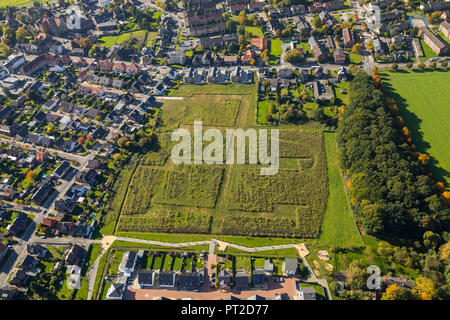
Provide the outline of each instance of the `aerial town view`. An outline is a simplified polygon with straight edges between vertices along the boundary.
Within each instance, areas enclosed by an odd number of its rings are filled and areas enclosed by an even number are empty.
[[[305,300],[417,300],[450,300],[450,33],[450,1],[431,0],[0,0],[0,300],[266,300],[288,300],[300,306]]]

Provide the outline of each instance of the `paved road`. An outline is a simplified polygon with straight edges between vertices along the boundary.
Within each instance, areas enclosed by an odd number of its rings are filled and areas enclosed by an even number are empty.
[[[55,154],[64,159],[71,161],[75,161],[79,162],[83,160],[84,156],[74,154],[65,152],[51,148],[47,148],[33,145],[34,144],[26,143],[22,142],[12,138],[11,139],[1,138],[0,137],[0,142],[18,147],[25,149],[39,151],[47,151],[51,154]]]

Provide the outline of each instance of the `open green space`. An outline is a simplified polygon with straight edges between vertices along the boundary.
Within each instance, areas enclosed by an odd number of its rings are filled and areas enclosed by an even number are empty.
[[[250,32],[251,33],[256,37],[263,38],[264,36],[262,29],[260,27],[246,26],[245,29],[246,32]]]
[[[439,69],[435,71],[424,70],[424,72],[412,71],[382,72],[382,79],[385,87],[388,91],[389,95],[395,100],[399,107],[399,114],[403,117],[405,126],[410,130],[413,141],[419,152],[425,153],[431,157],[429,162],[432,173],[435,180],[445,182],[447,189],[450,185],[450,150],[449,146],[450,136],[450,130],[448,130],[448,124],[450,120],[449,106],[450,96],[450,92],[447,87],[450,82],[450,71]]]
[[[264,124],[268,124],[269,123],[265,118],[265,116],[269,113],[269,109],[270,105],[274,102],[271,102],[266,100],[264,101],[258,101],[258,117],[257,119],[258,123]]]
[[[28,7],[32,6],[34,2],[41,3],[47,3],[52,1],[46,0],[0,0],[0,8],[9,6],[11,7],[15,6],[16,7]]]
[[[275,64],[278,57],[279,58],[281,56],[282,52],[281,44],[283,43],[282,40],[278,39],[270,39],[270,43],[269,60],[270,64]]]
[[[350,64],[351,63],[356,64],[360,64],[361,62],[361,55],[350,52],[349,55]]]
[[[119,200],[113,199],[110,206],[111,216],[119,217],[115,235],[171,242],[184,242],[217,239],[252,247],[285,243],[297,243],[315,240],[319,235],[328,196],[324,135],[320,129],[300,126],[292,127],[280,129],[280,166],[277,174],[266,176],[259,174],[263,164],[231,165],[222,164],[206,165],[174,165],[170,156],[172,145],[169,132],[158,132],[158,147],[133,162],[127,174],[120,178],[122,186],[118,193]],[[183,85],[172,93],[172,97],[183,97],[165,103],[163,109],[162,128],[176,128],[183,124],[187,130],[198,115],[199,120],[211,119],[210,125],[219,125],[226,108],[224,101],[235,99],[240,109],[230,117],[235,119],[227,125],[236,128],[245,128],[256,123],[257,85],[205,85],[201,86]],[[335,213],[332,205],[346,202],[342,186],[342,180],[339,174],[341,189],[329,188],[330,192],[338,191],[342,193],[330,201],[327,223],[331,224],[349,212],[342,206],[342,212]],[[326,228],[322,240],[342,245],[352,244],[353,234],[330,233]],[[344,231],[349,226],[355,227],[350,213],[341,223]],[[289,248],[284,252],[273,253],[277,255],[296,256],[295,250]],[[267,256],[273,252],[262,252],[263,256]],[[228,248],[227,253],[233,252],[234,248]],[[336,161],[334,169],[340,170]],[[245,156],[248,163],[248,149]]]
[[[331,243],[335,245],[343,247],[352,245],[354,246],[363,245],[363,243],[353,217],[352,212],[348,203],[341,174],[337,149],[336,137],[334,133],[325,133],[325,144],[327,163],[327,170],[329,195],[319,238],[320,242],[327,243]]]
[[[242,97],[235,95],[208,95],[196,94],[191,97],[184,97],[183,100],[168,100],[164,103],[162,120],[163,124],[163,130],[171,130],[175,129],[181,124],[188,124],[193,125],[195,120],[203,121],[203,125],[218,126],[234,126],[241,104]]]
[[[103,46],[107,47],[111,47],[116,44],[121,44],[126,41],[132,38],[135,38],[140,42],[144,41],[146,33],[146,30],[138,30],[136,31],[126,32],[119,35],[111,36],[105,36],[98,39],[98,42]]]
[[[420,39],[420,42],[424,56],[419,58],[420,61],[425,61],[433,57],[437,57],[437,55],[431,48],[428,44],[426,44],[424,40]]]

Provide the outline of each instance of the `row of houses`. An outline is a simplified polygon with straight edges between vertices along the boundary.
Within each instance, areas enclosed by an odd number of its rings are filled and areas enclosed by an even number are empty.
[[[419,33],[418,34],[429,47],[438,55],[444,55],[448,52],[449,46],[446,41],[442,39],[427,27],[424,27],[419,29]],[[448,24],[447,22],[447,24],[447,35],[449,31]],[[444,27],[442,28],[445,28],[445,24]]]
[[[221,68],[213,67],[209,69],[204,69],[190,68],[186,70],[183,79],[184,83],[197,84],[203,84],[207,82],[214,83],[218,83],[223,84],[231,82],[242,83],[253,83],[253,72],[250,70],[246,70],[239,66],[237,66],[231,70],[227,68]]]

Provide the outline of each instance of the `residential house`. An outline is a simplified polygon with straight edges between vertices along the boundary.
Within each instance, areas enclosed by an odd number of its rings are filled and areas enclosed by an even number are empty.
[[[168,52],[168,56],[171,64],[180,65],[184,65],[186,62],[186,55],[184,50],[183,49],[179,49],[175,51]]]
[[[256,59],[256,55],[254,50],[250,49],[248,50],[246,50],[244,55],[241,58],[241,62],[244,64],[250,64]]]
[[[273,271],[274,271],[274,267],[273,263],[271,263],[269,259],[266,259],[264,262],[264,270],[267,275],[272,275]]]
[[[334,60],[336,64],[345,64],[346,60],[346,55],[342,49],[339,48],[334,51]]]
[[[88,170],[84,170],[77,173],[76,177],[76,181],[81,183],[85,183],[90,185],[92,186],[96,184],[98,178],[98,174],[95,170],[91,169],[86,169]]]
[[[419,36],[424,40],[426,44],[430,46],[433,51],[438,55],[444,55],[447,53],[449,45],[437,35],[429,29],[425,27],[419,29]]]
[[[138,284],[141,289],[146,289],[151,288],[154,286],[154,282],[155,274],[153,271],[149,271],[145,270],[146,271],[140,271],[138,274]]]
[[[221,269],[217,275],[217,283],[220,287],[222,289],[229,288],[231,285],[232,276],[231,275],[228,271],[222,270]]]
[[[322,62],[322,61],[326,60],[326,56],[324,52],[321,47],[317,41],[314,37],[315,36],[311,36],[308,40],[308,43],[315,58],[318,62]]]
[[[299,295],[301,300],[316,300],[316,293],[314,288],[312,287],[300,287],[299,291]]]
[[[298,262],[297,258],[286,258],[284,262],[283,261],[282,269],[283,273],[288,276],[294,276],[297,274],[298,270]]]
[[[14,236],[17,236],[26,229],[28,222],[28,217],[26,214],[22,212],[18,212],[18,213],[16,217],[11,224],[9,224],[6,228],[7,233]]]
[[[62,178],[68,171],[71,167],[69,162],[65,160],[63,160],[63,161],[57,168],[53,173],[57,178]]]
[[[30,255],[26,255],[26,256],[23,261],[19,266],[19,268],[28,271],[33,271],[33,270],[36,266],[38,263],[38,262],[34,257]]]
[[[450,22],[446,20],[440,24],[440,25],[439,29],[447,39],[450,39]]]
[[[257,54],[261,54],[263,52],[268,49],[268,39],[266,38],[252,38],[250,43],[252,48]]]
[[[200,273],[194,273],[186,272],[178,275],[177,280],[177,285],[179,290],[184,290],[199,291],[202,283],[200,282],[202,281]]]
[[[267,289],[267,279],[264,270],[260,269],[255,269],[257,270],[254,270],[252,275],[253,277],[253,286],[257,289]]]
[[[122,260],[119,266],[119,270],[124,276],[129,277],[130,277],[133,272],[134,272],[136,267],[137,257],[136,253],[132,251],[126,251],[123,256]]]
[[[14,274],[14,275],[8,283],[17,287],[24,287],[29,277],[26,270],[20,269]]]
[[[171,272],[161,271],[163,272],[159,272],[158,275],[159,286],[163,288],[174,288],[176,283],[175,278],[176,280],[176,273],[172,272]]]
[[[351,29],[348,27],[347,27],[342,30],[343,34],[344,47],[346,48],[350,48],[353,47],[354,43],[353,33]]]
[[[107,292],[106,299],[109,300],[122,300],[125,290],[125,285],[122,283],[112,283]]]
[[[295,73],[294,70],[287,68],[281,68],[283,69],[279,69],[277,73],[279,78],[286,79],[291,79],[295,77]]]
[[[67,266],[71,266],[73,265],[81,267],[83,264],[86,254],[86,249],[78,244],[74,244],[66,257],[65,262]]]
[[[50,193],[53,192],[53,188],[51,182],[46,181],[42,183],[37,187],[35,192],[31,195],[30,201],[38,205],[42,205]]]
[[[235,285],[234,287],[242,290],[243,289],[248,289],[250,285],[250,276],[247,272],[243,271],[237,271],[235,277]]]

